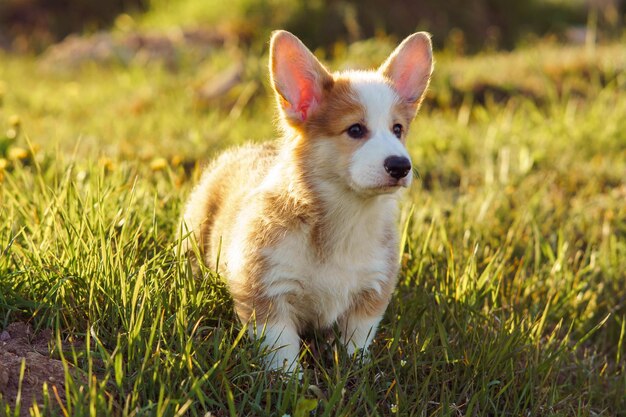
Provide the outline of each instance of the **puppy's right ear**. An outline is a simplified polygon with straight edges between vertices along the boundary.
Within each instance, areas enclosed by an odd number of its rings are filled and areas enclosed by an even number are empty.
[[[276,94],[282,112],[287,122],[295,126],[301,125],[315,110],[320,102],[324,88],[332,85],[333,79],[331,75],[326,69],[298,38],[286,31],[275,31],[272,35],[270,43],[270,66],[271,82]]]
[[[416,111],[419,107],[429,83],[433,68],[433,60],[432,45],[429,34],[425,32],[419,32],[409,36],[396,48],[383,65],[379,68],[379,72],[388,78],[402,99],[414,107]]]

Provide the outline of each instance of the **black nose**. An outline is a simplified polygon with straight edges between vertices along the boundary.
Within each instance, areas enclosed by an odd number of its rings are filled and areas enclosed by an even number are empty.
[[[400,156],[392,156],[385,159],[384,164],[385,169],[389,174],[392,178],[399,179],[404,178],[408,174],[411,169],[411,163],[408,158]]]

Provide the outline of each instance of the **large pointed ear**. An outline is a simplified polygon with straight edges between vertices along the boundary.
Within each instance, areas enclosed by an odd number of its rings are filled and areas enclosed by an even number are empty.
[[[432,46],[429,33],[423,32],[418,32],[408,37],[400,44],[380,67],[379,71],[391,81],[398,94],[407,102],[415,105],[416,111],[428,86],[433,68]]]
[[[286,31],[275,31],[272,35],[270,43],[270,64],[271,83],[276,93],[280,107],[288,122],[295,125],[301,124],[313,113],[320,102],[324,87],[328,87],[333,82],[333,78],[326,69],[298,38]]]

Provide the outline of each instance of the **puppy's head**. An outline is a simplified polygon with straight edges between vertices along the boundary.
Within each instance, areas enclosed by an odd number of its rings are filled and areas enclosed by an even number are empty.
[[[272,85],[275,91],[283,124],[287,128],[296,131],[296,156],[303,166],[303,173],[313,181],[338,183],[359,194],[372,195],[392,192],[411,184],[411,162],[406,147],[406,137],[409,126],[418,110],[432,73],[432,48],[429,35],[423,32],[416,33],[406,38],[376,71],[351,71],[331,74],[295,36],[286,31],[277,31],[272,35],[270,53],[270,69]]]

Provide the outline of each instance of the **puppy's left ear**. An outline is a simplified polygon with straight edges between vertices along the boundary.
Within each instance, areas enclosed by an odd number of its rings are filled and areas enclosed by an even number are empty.
[[[295,126],[300,125],[306,121],[319,105],[323,94],[323,90],[334,83],[332,77],[326,69],[300,40],[289,32],[283,31],[275,31],[272,36],[270,43],[270,72],[272,85],[276,93],[280,108],[288,123]]]
[[[388,78],[400,96],[408,103],[414,105],[416,110],[421,102],[429,83],[433,68],[432,44],[430,38],[430,34],[423,32],[418,32],[408,37],[398,46],[381,66],[378,71]]]

